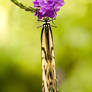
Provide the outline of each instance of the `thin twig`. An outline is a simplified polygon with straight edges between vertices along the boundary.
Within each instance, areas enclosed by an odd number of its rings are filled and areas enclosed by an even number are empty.
[[[20,2],[19,2],[16,0],[11,0],[13,3],[22,9],[26,10],[24,11],[36,12],[36,9],[32,7],[27,7]]]

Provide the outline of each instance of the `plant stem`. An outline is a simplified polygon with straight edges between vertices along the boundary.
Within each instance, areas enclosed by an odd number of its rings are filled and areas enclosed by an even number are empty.
[[[16,0],[11,0],[13,3],[22,9],[26,10],[24,11],[36,12],[36,9],[32,7],[27,7],[20,2],[19,2]]]

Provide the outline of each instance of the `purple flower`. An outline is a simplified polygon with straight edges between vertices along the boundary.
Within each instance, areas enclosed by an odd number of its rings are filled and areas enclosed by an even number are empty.
[[[42,17],[46,17],[55,18],[57,14],[57,13],[60,9],[60,6],[61,8],[64,4],[64,0],[35,0],[34,2],[33,0],[34,7],[37,8],[39,7],[39,9],[36,13],[35,11],[35,16],[38,16],[39,19],[42,19]]]

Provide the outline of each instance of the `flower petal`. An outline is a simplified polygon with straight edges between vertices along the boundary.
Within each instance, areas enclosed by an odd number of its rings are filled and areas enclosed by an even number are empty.
[[[38,16],[38,18],[41,19],[43,17],[47,17],[45,16],[52,18],[56,17],[57,13],[60,9],[60,6],[61,8],[64,4],[64,0],[37,0],[33,1],[33,3],[35,8],[41,7],[40,8],[40,10],[39,11],[35,13],[35,16],[39,15]],[[38,13],[39,14],[37,14],[37,13]]]

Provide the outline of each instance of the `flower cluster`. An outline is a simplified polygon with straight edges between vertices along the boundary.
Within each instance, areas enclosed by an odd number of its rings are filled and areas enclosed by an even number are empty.
[[[57,14],[57,10],[58,12],[60,10],[60,6],[61,8],[64,4],[64,0],[35,0],[34,2],[33,0],[34,7],[37,8],[39,7],[40,8],[36,13],[35,11],[35,16],[38,16],[39,19],[42,19],[42,17],[46,17],[55,18]]]

